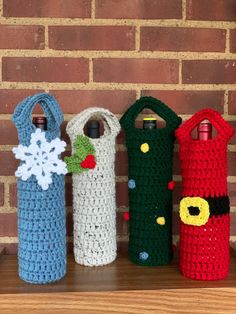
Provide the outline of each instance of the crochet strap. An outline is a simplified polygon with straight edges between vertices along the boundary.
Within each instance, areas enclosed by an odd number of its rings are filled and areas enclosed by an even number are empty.
[[[31,116],[33,110],[37,103],[41,105],[41,106],[44,111],[47,118],[47,123],[48,129],[52,129],[59,128],[63,120],[63,115],[61,110],[56,100],[53,96],[46,93],[40,93],[35,95],[28,97],[18,104],[14,112],[13,117],[13,121],[16,125],[19,128],[24,125],[32,123]]]
[[[71,139],[72,143],[73,143],[75,139],[78,134],[84,134],[84,130],[83,132],[84,127],[88,121],[91,117],[100,117],[103,119],[104,123],[104,136],[112,135],[115,136],[119,133],[120,129],[120,125],[118,120],[115,115],[108,110],[103,108],[97,107],[91,107],[93,108],[86,109],[73,118],[67,125],[67,126],[66,130]]]
[[[63,114],[56,100],[53,96],[46,93],[40,93],[35,95],[30,96],[25,99],[20,103],[19,103],[15,109],[12,119],[16,126],[17,127],[20,141],[25,143],[31,138],[31,133],[35,131],[35,127],[32,123],[32,113],[34,108],[38,103],[42,108],[47,118],[47,127],[46,136],[48,139],[52,139],[58,136],[59,129],[61,124],[63,120]]]
[[[181,141],[187,140],[191,140],[191,133],[196,126],[204,120],[206,120],[210,121],[218,133],[216,137],[224,138],[225,140],[229,140],[232,136],[234,133],[234,131],[227,121],[224,120],[220,114],[216,111],[212,109],[207,108],[199,111],[195,114],[189,119],[180,126],[176,131],[176,137]]]
[[[173,111],[161,101],[152,97],[142,97],[134,103],[126,112],[122,117],[120,121],[121,124],[124,129],[134,129],[135,127],[135,121],[137,117],[143,109],[151,109],[163,119],[166,121],[166,125],[165,129],[172,131],[173,130],[177,128],[181,122],[181,118],[177,116],[175,112]]]

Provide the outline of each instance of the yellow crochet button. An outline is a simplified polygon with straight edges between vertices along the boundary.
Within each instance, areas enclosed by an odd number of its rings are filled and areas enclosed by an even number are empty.
[[[148,143],[144,143],[140,146],[140,150],[144,153],[147,153],[149,151],[149,147]]]
[[[156,220],[157,224],[161,225],[165,225],[165,218],[163,217],[158,217]]]

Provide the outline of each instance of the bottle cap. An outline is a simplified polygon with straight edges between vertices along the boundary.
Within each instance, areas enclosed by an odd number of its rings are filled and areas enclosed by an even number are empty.
[[[156,120],[158,119],[154,118],[149,117],[151,118],[149,118],[147,117],[143,119],[143,129],[156,129]]]

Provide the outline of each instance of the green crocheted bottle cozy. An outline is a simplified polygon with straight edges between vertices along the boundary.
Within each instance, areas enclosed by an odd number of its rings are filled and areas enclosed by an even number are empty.
[[[173,150],[173,146],[175,138],[175,130],[181,123],[181,118],[176,115],[172,110],[159,100],[151,97],[142,97],[133,104],[126,112],[120,120],[121,125],[125,132],[129,166],[129,179],[128,183],[129,191],[129,256],[132,262],[142,265],[153,266],[168,264],[172,258],[172,191],[175,183],[172,180]],[[138,115],[145,108],[151,109],[163,119],[167,122],[165,127],[150,130],[146,129],[139,129],[135,127],[135,121]]]

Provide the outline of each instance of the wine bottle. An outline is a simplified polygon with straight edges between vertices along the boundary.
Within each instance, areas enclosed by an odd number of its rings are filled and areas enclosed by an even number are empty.
[[[47,129],[47,118],[43,116],[38,116],[40,117],[33,117],[33,124],[37,127],[35,128],[40,128],[41,130],[46,131]]]
[[[100,125],[99,121],[95,120],[90,120],[87,125],[87,133],[88,137],[92,138],[96,139],[94,138],[99,138],[100,136]]]

